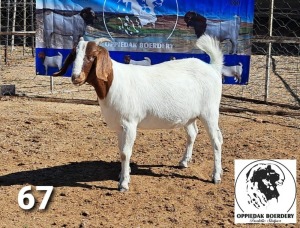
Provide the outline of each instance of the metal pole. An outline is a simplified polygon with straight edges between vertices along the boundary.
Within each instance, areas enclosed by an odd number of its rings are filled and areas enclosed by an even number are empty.
[[[0,31],[2,31],[1,27],[2,23],[1,19],[2,11],[2,1],[0,0]]]
[[[54,83],[53,76],[50,76],[50,90],[53,95],[54,87]]]
[[[33,0],[31,0],[30,3],[30,7],[31,23],[31,31],[35,31],[34,24],[34,18],[33,18],[35,14],[33,13],[34,9],[34,4]],[[31,36],[32,50],[32,54],[33,58],[35,55],[35,51],[34,53],[35,47],[35,38],[36,36],[32,37]]]
[[[10,22],[9,24],[10,20],[10,0],[8,0],[7,3],[7,29],[6,29],[8,33],[10,29],[9,30]],[[5,44],[5,64],[8,64],[8,53],[7,51],[8,47],[8,43],[9,37],[7,34]]]
[[[27,15],[26,6],[26,0],[24,0],[23,8],[24,12],[23,25],[23,29],[25,33],[27,29],[26,26]],[[25,53],[26,43],[26,38],[28,37],[24,36],[23,37],[23,57]]]
[[[1,19],[2,11],[2,1],[0,0],[0,33],[2,30],[2,17]],[[2,40],[1,39],[3,37],[0,36],[0,51],[1,49]],[[1,67],[1,63],[2,57],[0,52],[0,54],[0,65]]]
[[[13,3],[13,13],[12,26],[12,30],[13,34],[15,32],[16,20],[16,8],[17,4],[16,0],[14,0]],[[11,47],[11,51],[13,51],[15,43],[15,37],[16,36],[12,35]]]
[[[269,97],[269,87],[270,81],[271,63],[272,48],[272,44],[270,41],[268,44],[268,50],[266,62],[267,67],[266,71],[265,84],[265,94],[264,101],[267,102]],[[272,36],[273,27],[274,9],[274,0],[271,0],[270,5],[270,11],[269,28],[269,33],[270,39]]]

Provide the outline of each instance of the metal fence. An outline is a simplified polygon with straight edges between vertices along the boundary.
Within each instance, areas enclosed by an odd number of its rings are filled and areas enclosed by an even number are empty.
[[[243,100],[247,99],[256,101],[288,105],[293,108],[300,108],[300,102],[300,11],[300,0],[256,0],[255,11],[251,65],[250,74],[250,80],[249,84],[245,86],[235,85],[224,85],[223,90],[223,96],[234,100]],[[46,96],[77,99],[96,99],[93,90],[88,86],[76,90],[70,83],[68,78],[55,78],[54,83],[54,90],[52,94],[50,90],[49,77],[37,76],[35,74],[34,60],[35,32],[35,12],[35,1],[31,0],[0,0],[0,85],[15,85],[17,94],[29,96]]]

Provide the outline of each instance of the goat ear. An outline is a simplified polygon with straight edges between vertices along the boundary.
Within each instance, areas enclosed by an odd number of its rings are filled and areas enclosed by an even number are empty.
[[[109,54],[107,50],[103,48],[101,48],[96,58],[96,74],[97,78],[104,81],[108,81],[108,77],[112,72],[112,63]]]
[[[99,45],[104,42],[110,42],[112,41],[106,38],[97,38],[99,39],[95,39],[94,42],[98,45]]]

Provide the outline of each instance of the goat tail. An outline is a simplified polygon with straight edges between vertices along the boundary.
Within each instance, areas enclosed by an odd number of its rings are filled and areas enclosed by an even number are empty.
[[[198,39],[196,43],[197,47],[205,52],[209,55],[210,59],[210,63],[220,74],[221,76],[221,73],[223,65],[223,54],[220,47],[220,43],[217,39],[206,34],[204,34]]]

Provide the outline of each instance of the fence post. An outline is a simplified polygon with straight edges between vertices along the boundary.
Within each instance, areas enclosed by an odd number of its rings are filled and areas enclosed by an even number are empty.
[[[35,31],[34,22],[34,6],[33,8],[34,3],[33,0],[30,0],[30,9],[31,21],[30,25],[31,27],[31,31]],[[34,58],[35,54],[35,39],[36,35],[31,39],[32,47],[32,55]]]
[[[271,66],[272,45],[272,42],[269,42],[268,45],[268,51],[267,55],[266,64],[267,70],[266,68],[265,86],[265,92],[264,101],[266,102],[268,101],[269,93],[270,76]],[[272,37],[273,27],[274,8],[274,0],[271,0],[270,5],[270,9],[269,26],[269,35],[270,39]]]
[[[2,12],[2,0],[0,0],[0,31],[2,31],[2,16],[1,18]],[[2,58],[1,53],[1,48],[2,50],[1,46],[2,42],[2,38],[0,35],[0,67],[1,65]]]
[[[24,0],[23,5],[23,12],[24,10],[23,17],[23,29],[25,33],[27,31],[26,22],[27,17],[26,4],[27,4],[26,0]],[[23,39],[23,56],[25,55],[26,43],[26,38],[27,38],[24,34]]]
[[[10,20],[10,0],[8,0],[7,3],[7,26],[6,31],[9,32]],[[8,64],[8,47],[9,41],[8,43],[9,37],[10,36],[6,35],[5,48],[5,53],[4,51],[5,57],[5,64]]]
[[[12,18],[13,16],[12,21],[12,34],[14,34],[16,25],[16,21],[17,1],[15,0],[13,2],[13,13]],[[14,49],[15,43],[15,37],[16,36],[12,35],[11,46],[11,51],[15,50]]]

